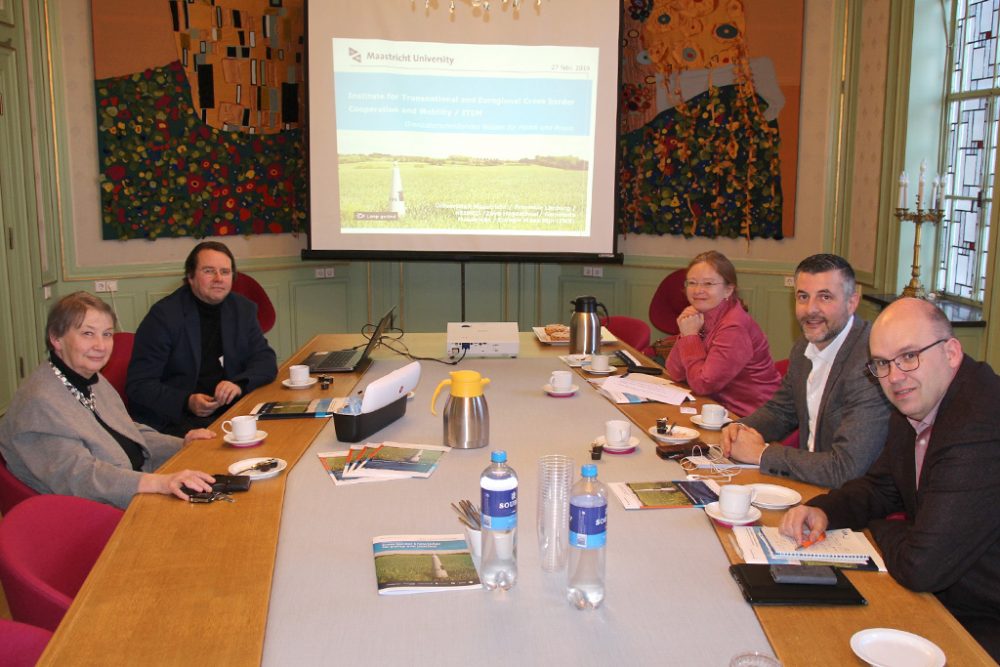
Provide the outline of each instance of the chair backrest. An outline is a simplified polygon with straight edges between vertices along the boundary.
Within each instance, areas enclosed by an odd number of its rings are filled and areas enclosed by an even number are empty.
[[[116,508],[83,498],[44,494],[23,501],[0,521],[0,579],[14,620],[45,628],[54,631],[119,522],[123,512]]]
[[[27,624],[5,619],[0,619],[0,648],[3,656],[0,662],[4,667],[34,667],[53,634],[47,630]]]
[[[601,323],[613,334],[618,338],[631,346],[643,354],[649,344],[651,336],[651,330],[645,322],[636,318],[624,316],[601,317]]]
[[[2,455],[0,455],[0,514],[6,516],[13,507],[24,500],[31,497],[39,495],[38,492],[28,486],[10,472]]]
[[[128,402],[125,389],[128,369],[132,354],[134,344],[135,334],[130,332],[115,332],[112,352],[106,365],[101,371],[101,375],[117,390],[127,408]]]
[[[276,313],[271,301],[263,287],[253,278],[245,273],[237,272],[233,285],[232,290],[254,302],[258,306],[257,319],[262,330],[265,334],[272,329],[276,320]]]
[[[677,269],[666,276],[661,282],[651,300],[649,308],[649,321],[658,329],[668,334],[677,335],[679,331],[676,320],[679,315],[689,304],[684,287],[684,282],[686,278],[686,269]]]

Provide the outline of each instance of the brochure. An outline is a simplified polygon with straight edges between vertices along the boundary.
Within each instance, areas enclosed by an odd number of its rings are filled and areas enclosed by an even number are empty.
[[[322,418],[331,417],[338,407],[337,401],[341,401],[345,399],[327,398],[308,401],[276,401],[257,404],[250,413],[256,415],[259,420],[298,418]]]
[[[703,481],[682,481],[634,482],[627,483],[613,482],[607,484],[626,510],[701,507],[718,500],[718,493]]]
[[[348,451],[322,452],[318,454],[321,462],[336,484],[340,484],[361,481],[382,481],[407,478],[429,478],[449,448],[441,446],[391,442],[387,441],[382,443],[368,443],[352,446]]]
[[[373,544],[375,570],[379,595],[391,595],[462,590],[481,589],[481,583],[464,536],[460,534],[440,535],[389,535],[374,537]]]

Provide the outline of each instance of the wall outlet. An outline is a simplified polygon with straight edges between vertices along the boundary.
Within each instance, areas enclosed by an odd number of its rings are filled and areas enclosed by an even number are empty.
[[[45,285],[43,288],[43,299],[47,300],[51,299],[52,295],[52,289],[50,285]]]
[[[584,266],[582,270],[582,275],[585,277],[603,277],[603,267],[599,266]]]
[[[795,285],[794,280],[794,276],[785,276],[784,279],[784,286],[793,288]]]
[[[321,267],[317,268],[315,268],[314,272],[315,278],[320,279],[324,278],[325,276],[325,269]]]
[[[325,273],[325,277],[328,278],[334,278],[335,276],[335,268],[333,267],[327,267],[324,269]]]
[[[106,283],[107,291],[112,293],[118,291],[118,284],[117,280],[107,280]]]
[[[107,285],[107,281],[103,280],[99,280],[94,282],[95,288],[95,292],[100,293],[106,293],[108,290]]]

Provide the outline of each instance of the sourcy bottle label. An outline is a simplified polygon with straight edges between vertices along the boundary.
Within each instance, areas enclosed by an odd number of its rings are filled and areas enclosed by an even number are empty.
[[[500,490],[482,489],[481,499],[483,528],[499,531],[512,529],[516,526],[517,514],[517,487],[510,489]]]
[[[607,504],[594,507],[586,507],[570,504],[570,545],[577,548],[594,549],[603,547],[606,543]]]

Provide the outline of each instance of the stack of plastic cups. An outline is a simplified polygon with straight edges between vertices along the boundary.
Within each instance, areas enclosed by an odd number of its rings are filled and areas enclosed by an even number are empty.
[[[537,512],[537,532],[541,565],[543,571],[554,572],[563,570],[566,566],[568,555],[569,523],[569,501],[575,467],[572,458],[561,455],[547,455],[539,459],[538,479],[539,483]]]

